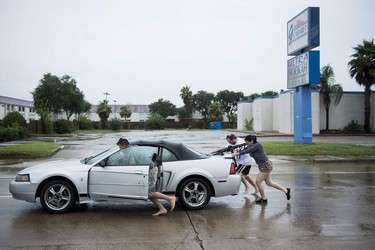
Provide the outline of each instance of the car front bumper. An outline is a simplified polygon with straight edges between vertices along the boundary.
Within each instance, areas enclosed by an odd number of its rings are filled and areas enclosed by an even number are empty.
[[[12,196],[14,199],[23,200],[29,202],[36,202],[35,193],[36,195],[37,184],[35,184],[28,182],[20,182],[12,181],[9,185],[9,190],[12,195]]]

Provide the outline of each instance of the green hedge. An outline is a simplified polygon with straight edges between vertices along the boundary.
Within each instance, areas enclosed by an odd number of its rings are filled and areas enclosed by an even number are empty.
[[[27,133],[26,129],[20,126],[16,123],[15,123],[10,127],[11,126],[5,127],[0,127],[0,141],[3,142],[9,141],[18,140],[22,139],[26,137]]]
[[[60,119],[62,120],[57,120],[54,124],[54,131],[59,134],[72,133],[74,132],[74,128],[73,123],[67,120]]]

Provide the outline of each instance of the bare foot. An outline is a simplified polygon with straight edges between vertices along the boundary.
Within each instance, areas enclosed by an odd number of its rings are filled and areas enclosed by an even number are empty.
[[[176,197],[175,196],[173,197],[172,198],[170,202],[170,207],[171,205],[170,211],[173,211],[175,207]]]
[[[248,194],[249,193],[249,189],[244,189],[246,190],[242,193],[244,194]]]
[[[255,195],[260,192],[259,191],[257,188],[252,194],[253,195]]]
[[[164,208],[165,209],[160,209],[158,212],[153,214],[153,216],[157,216],[166,214],[167,212],[168,211]]]

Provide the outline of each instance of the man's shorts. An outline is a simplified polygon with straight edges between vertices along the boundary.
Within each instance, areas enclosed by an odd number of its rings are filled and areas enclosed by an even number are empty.
[[[245,165],[239,164],[239,165],[236,172],[239,173],[241,173],[243,175],[248,175],[250,171],[251,167],[251,165]]]

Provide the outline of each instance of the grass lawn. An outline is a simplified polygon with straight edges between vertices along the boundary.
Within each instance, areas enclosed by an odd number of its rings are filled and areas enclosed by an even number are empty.
[[[56,150],[63,145],[59,144],[58,144],[50,142],[37,142],[35,143],[23,144],[15,145],[11,145],[3,147],[0,147],[0,159],[19,158],[39,158],[48,157]]]
[[[278,142],[266,141],[262,143],[267,155],[274,155],[297,156],[305,157],[312,156],[350,156],[354,157],[367,156],[375,156],[375,146],[365,146],[349,144],[327,143],[298,144],[296,144],[293,142]]]
[[[294,142],[264,141],[262,144],[268,156],[269,155],[275,155],[303,157],[320,156],[352,157],[371,156],[375,156],[375,146],[364,146],[349,144],[325,143],[299,144],[295,144]],[[35,142],[37,143],[32,143],[16,145],[11,145],[3,147],[0,147],[0,159],[19,158],[39,158],[48,157],[62,145],[50,142]]]

